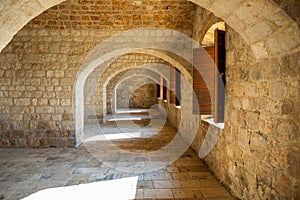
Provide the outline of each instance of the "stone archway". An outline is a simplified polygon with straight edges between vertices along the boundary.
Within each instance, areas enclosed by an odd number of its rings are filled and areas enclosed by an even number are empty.
[[[117,70],[106,79],[102,87],[103,87],[102,101],[103,103],[103,111],[102,109],[103,118],[104,120],[107,110],[107,86],[112,79],[118,74],[127,70],[136,69],[146,69],[153,72],[158,74],[165,78],[166,79],[168,83],[169,76],[169,72],[167,67],[161,64],[144,64],[146,65],[136,66],[129,66],[122,69]],[[99,100],[98,98],[97,100]]]
[[[111,58],[115,58],[128,53],[138,53],[136,52],[145,53],[146,50],[153,53],[158,52],[169,52],[175,55],[181,55],[181,60],[186,60],[187,63],[192,63],[192,49],[199,46],[196,41],[193,40],[189,37],[181,33],[172,30],[164,29],[136,29],[124,32],[107,40],[96,47],[86,59],[82,65],[77,77],[75,89],[75,111],[76,133],[77,145],[81,144],[84,134],[84,85],[87,78],[93,71],[95,69],[100,67],[100,71],[104,72],[105,66],[109,66],[108,61],[112,62]],[[181,65],[179,61],[173,60],[175,67],[179,68],[183,77],[184,81],[183,91],[187,94],[181,96],[183,96],[182,102],[187,102],[186,109],[181,109],[185,112],[192,113],[191,109],[192,109],[188,102],[192,102],[193,92],[191,85],[192,81],[191,74]],[[186,121],[181,127],[182,129],[192,127],[191,123],[196,123],[194,127],[198,127],[197,117],[194,121]],[[172,58],[168,55],[162,56],[164,53],[157,53],[163,57],[172,61]],[[167,36],[162,39],[160,34],[166,34]],[[189,137],[187,140],[193,139],[193,137]],[[114,42],[119,42],[114,45],[113,46]],[[124,41],[120,43],[119,41]]]
[[[113,92],[113,98],[112,107],[114,107],[113,113],[118,113],[118,109],[125,109],[129,110],[131,108],[141,108],[139,107],[131,107],[130,104],[130,96],[127,96],[125,99],[126,102],[124,103],[120,103],[120,98],[118,98],[119,93],[118,91],[124,82],[128,82],[129,81],[132,83],[134,79],[142,78],[145,80],[141,83],[144,84],[151,84],[153,85],[154,83],[159,84],[160,78],[158,74],[156,77],[152,77],[154,76],[150,74],[148,75],[149,71],[148,73],[130,74],[121,77],[121,78],[115,85]],[[133,83],[134,87],[134,89],[137,89],[142,86],[142,85]],[[128,90],[125,92],[130,94],[128,95],[132,95],[133,93],[132,89]],[[150,108],[150,107],[151,106],[147,107]]]
[[[237,0],[231,1],[226,4],[220,0],[211,1],[195,0],[189,0],[192,2],[210,11],[222,19],[238,33],[239,33],[246,43],[250,45],[256,59],[260,59],[286,53],[290,51],[299,51],[300,39],[300,33],[298,25],[289,17],[286,14],[279,6],[272,2],[267,0],[258,1],[250,0]],[[0,40],[0,50],[2,50],[11,40],[18,31],[32,19],[51,7],[60,3],[64,2],[64,0],[34,0],[24,1],[18,0],[11,3],[4,3],[0,4],[0,10],[3,14],[0,18],[0,23],[1,25],[0,32],[2,36]]]
[[[0,2],[0,11],[1,15],[0,20],[0,31],[1,35],[0,42],[0,53],[4,49],[7,44],[11,41],[15,34],[25,26],[28,22],[42,13],[46,10],[51,7],[60,4],[66,0],[31,0],[27,1],[19,0],[14,1],[4,1]]]
[[[96,85],[92,84],[88,81],[86,87],[87,88],[93,88],[94,93],[89,92],[85,93],[89,96],[85,100],[85,115],[87,119],[89,116],[98,121],[105,117],[107,110],[107,98],[108,96],[107,91],[107,87],[112,80],[119,75],[127,71],[142,70],[147,70],[162,76],[168,80],[169,74],[168,68],[164,65],[160,63],[151,63],[139,65],[138,66],[134,63],[125,63],[120,67],[110,70],[105,71],[103,74],[99,74],[96,72],[90,75],[95,77],[97,80]],[[101,76],[100,80],[97,77]],[[114,65],[114,63],[111,64]]]
[[[225,31],[225,23],[223,22],[218,22],[214,24],[213,24],[209,29],[204,36],[204,37],[201,43],[203,47],[204,46],[213,46],[214,44],[214,33],[215,29],[217,29]]]
[[[228,24],[242,37],[243,44],[248,44],[251,48],[247,49],[248,52],[253,52],[255,56],[251,61],[251,66],[243,69],[247,72],[248,68],[253,68],[261,69],[268,65],[272,65],[265,58],[276,57],[276,59],[286,59],[285,54],[299,52],[299,28],[295,22],[282,10],[272,1],[264,0],[259,1],[251,0],[233,0],[224,2],[220,0],[191,0],[196,4],[201,6],[212,12],[223,19]],[[2,12],[0,19],[1,25],[0,31],[3,37],[0,40],[0,48],[3,49],[17,31],[31,19],[44,10],[38,0],[32,1],[29,0],[24,2],[18,1],[14,1],[14,3],[2,4],[0,6],[1,11],[7,10],[7,13]],[[287,119],[275,121],[271,122],[272,127],[271,131],[277,129],[283,130],[282,133],[286,133],[292,120],[298,123],[297,117],[286,114]],[[87,68],[82,70],[78,80],[78,87],[76,87],[76,92],[77,98],[75,102],[81,104],[84,97],[77,94],[81,94],[86,76],[94,66],[90,68],[86,65]],[[245,115],[250,118],[255,118],[258,113],[246,112],[238,112],[236,108],[231,114],[232,121],[237,121],[234,119],[243,119],[239,117]],[[272,77],[268,77],[269,79],[267,84],[272,84],[274,96],[278,95],[281,99],[281,94],[276,93],[277,88],[292,88],[281,84],[283,78],[278,79],[279,81],[274,84]],[[215,157],[217,162],[222,166],[229,165],[227,161],[229,157],[223,154],[224,151],[219,151]],[[221,180],[230,182],[232,177],[237,177],[230,168],[223,167],[224,171],[232,173],[225,177],[220,176]],[[298,99],[299,79],[297,79],[293,85],[286,85],[293,87],[295,92],[291,92],[293,99]],[[266,101],[265,103],[271,114],[278,111],[274,108],[268,108],[268,105],[274,106],[276,103]],[[296,110],[292,100],[286,102],[282,102],[289,106],[285,110]],[[241,182],[237,182],[238,186],[246,187],[245,174],[242,173]],[[255,93],[255,85],[243,84],[248,91]],[[283,134],[279,134],[279,130],[274,140],[280,141],[285,138],[279,135],[286,136]],[[228,146],[228,155],[232,155],[232,150],[237,145]],[[259,74],[254,74],[252,69],[248,74],[255,75],[253,78],[259,78]],[[81,113],[81,107],[76,107],[76,114]],[[287,175],[290,169],[284,165],[283,167]],[[258,126],[254,119],[249,126]],[[121,48],[116,54],[128,52]],[[80,128],[81,122],[79,118],[76,128]],[[15,10],[11,18],[8,13]],[[254,65],[256,61],[261,61],[260,65]],[[28,6],[38,4],[38,8]],[[285,149],[291,146],[281,146],[279,147]],[[280,180],[271,184],[275,185],[281,182]],[[97,66],[101,61],[92,63]],[[240,102],[232,97],[231,101],[236,100],[235,102]],[[295,131],[300,126],[295,125]],[[232,126],[232,130],[235,130],[236,126]],[[158,39],[153,42],[162,42]],[[240,69],[236,69],[236,75]],[[247,160],[252,161],[251,156]],[[282,176],[283,182],[286,177]],[[105,53],[102,58],[105,60]],[[241,103],[234,104],[241,106]],[[248,96],[244,96],[246,101]],[[266,164],[271,164],[271,160]],[[223,146],[218,149],[224,149]],[[253,189],[252,194],[256,192]],[[280,64],[281,61],[275,62]],[[272,72],[267,74],[273,75]],[[234,186],[231,188],[239,188]],[[273,68],[270,67],[270,72]],[[267,120],[262,118],[262,121]],[[266,126],[271,125],[266,123]],[[225,176],[226,173],[221,173]],[[289,152],[283,152],[288,154]],[[255,130],[256,128],[250,129]],[[12,8],[17,8],[16,10]],[[38,12],[33,12],[35,10]],[[277,126],[277,124],[282,126]]]

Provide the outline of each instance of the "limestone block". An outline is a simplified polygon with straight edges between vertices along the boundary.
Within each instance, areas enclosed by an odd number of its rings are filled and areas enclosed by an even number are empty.
[[[44,98],[44,99],[41,98],[37,100],[37,105],[42,106],[47,106],[49,104],[48,99]]]
[[[251,48],[256,59],[257,57],[258,61],[260,59],[267,58],[269,54],[265,43],[263,42],[259,42],[253,45],[251,45]]]
[[[65,121],[69,121],[73,119],[73,115],[72,114],[68,114],[64,113],[62,116],[62,120]]]
[[[299,147],[295,146],[290,148],[289,148],[287,156],[288,168],[288,175],[293,177],[297,180],[299,180],[300,176],[300,168],[299,164],[300,160],[300,152]]]
[[[275,141],[268,141],[267,145],[266,146],[267,152],[267,156],[266,160],[268,163],[276,168],[286,168],[286,156],[283,150],[284,147],[281,145],[279,141],[273,140]]]
[[[266,104],[265,110],[268,112],[275,114],[281,114],[282,110],[282,102],[275,100],[269,99],[265,99],[263,100],[266,101],[266,102],[265,106]]]
[[[226,5],[225,5],[219,0],[213,3],[211,7],[211,11],[221,18],[225,18],[223,17],[227,16],[233,12],[242,2],[241,0],[232,0],[226,1]]]
[[[268,15],[272,13],[274,8],[274,5],[266,1],[262,1],[258,3],[258,2],[249,0],[251,1],[245,1],[237,10],[236,8],[236,13],[238,17],[246,23],[250,24],[254,24],[258,22],[261,18]]]
[[[281,139],[280,140],[288,142],[289,141],[299,141],[300,137],[299,132],[299,128],[295,121],[291,120],[280,119],[279,121],[278,119],[276,126],[275,126],[277,129],[276,136]]]
[[[237,98],[236,98],[232,100],[233,102],[232,101],[233,108],[238,109],[242,108],[241,107],[241,101]]]
[[[272,27],[270,27],[267,23],[263,22],[260,22],[253,25],[253,26],[247,29],[246,30],[245,32],[250,43],[254,43],[263,39],[269,36],[273,31]]]
[[[252,155],[256,157],[256,158],[260,160],[264,160],[267,155],[267,143],[266,139],[257,133],[256,132],[252,132],[250,138],[250,151]]]
[[[246,123],[248,127],[251,130],[255,130],[253,131],[259,130],[259,113],[249,112],[247,112],[246,115]]]
[[[292,181],[284,174],[282,172],[278,172],[276,173],[275,182],[275,186],[279,192],[280,196],[285,198],[292,199],[292,187],[289,187],[292,185]]]
[[[288,92],[287,89],[287,83],[283,81],[279,81],[281,82],[275,82],[270,84],[270,93],[271,97],[278,99],[282,99],[286,97]]]
[[[256,97],[258,95],[257,90],[257,85],[255,84],[250,84],[246,85],[245,91],[245,95],[249,97]]]
[[[52,106],[36,106],[36,112],[39,113],[46,113],[44,114],[49,113],[53,113],[53,109],[54,110]]]
[[[60,104],[62,106],[70,106],[71,104],[71,100],[69,99],[61,99]]]
[[[292,66],[297,66],[299,61],[299,53],[295,53],[295,54],[287,56],[284,56],[280,61],[280,70],[282,77],[288,78],[292,78],[298,76],[299,76],[300,73],[299,68]]]
[[[26,106],[31,105],[30,99],[28,98],[22,98],[18,99],[14,99],[14,105],[18,105],[17,106],[21,105]]]
[[[50,121],[51,119],[51,114],[41,114],[39,115],[41,120],[42,119],[45,121]]]
[[[259,82],[258,85],[258,94],[259,92],[260,96],[264,97],[262,96],[269,96],[269,90],[270,90],[268,82]]]
[[[53,114],[51,118],[51,120],[56,121],[62,121],[62,115],[60,114]]]
[[[250,135],[251,135],[249,131],[248,132],[246,128],[239,128],[239,129],[238,133],[234,132],[233,134],[237,134],[238,141],[237,139],[237,141],[240,148],[245,152],[247,152],[249,148],[250,139]]]
[[[62,0],[53,0],[49,1],[45,0],[38,0],[43,7],[46,8],[46,9],[51,7],[64,1]]]
[[[52,53],[59,53],[60,52],[59,48],[60,50],[60,43],[58,42],[53,42],[51,43],[50,43],[49,47],[49,51]]]
[[[274,169],[270,166],[261,161],[257,164],[256,170],[257,178],[257,184],[264,184],[270,187],[272,187],[273,183],[273,176],[274,172],[273,171]]]

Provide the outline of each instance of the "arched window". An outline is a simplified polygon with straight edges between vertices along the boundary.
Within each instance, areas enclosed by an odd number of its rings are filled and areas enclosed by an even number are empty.
[[[175,67],[171,67],[170,70],[170,102],[171,104],[175,104],[175,106],[180,106],[181,98],[181,75],[180,70],[179,70]]]
[[[193,104],[194,109],[193,110],[194,114],[209,115],[213,115],[215,123],[220,123],[224,122],[225,106],[225,93],[226,75],[225,77],[226,69],[225,65],[226,61],[225,36],[225,26],[224,22],[219,22],[211,26],[211,27],[207,32],[202,42],[202,47],[200,48],[194,49],[193,58],[193,86],[195,94]],[[203,80],[205,75],[206,82]]]
[[[219,22],[214,24],[213,24],[206,33],[201,43],[201,46],[204,47],[209,47],[214,46],[215,42],[215,38],[214,40],[215,34],[215,30],[217,29],[223,31],[225,31],[225,22]]]

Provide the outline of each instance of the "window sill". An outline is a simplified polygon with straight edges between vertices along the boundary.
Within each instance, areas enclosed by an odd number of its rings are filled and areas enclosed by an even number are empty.
[[[223,123],[216,123],[214,122],[214,118],[210,115],[201,115],[201,120],[206,122],[221,129],[224,129],[225,124]]]

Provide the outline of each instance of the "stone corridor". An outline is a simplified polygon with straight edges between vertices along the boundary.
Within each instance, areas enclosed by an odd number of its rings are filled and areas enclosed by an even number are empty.
[[[0,0],[0,199],[89,199],[160,199],[175,198],[263,200],[300,200],[300,0],[89,0]],[[133,108],[150,109],[157,106],[166,116],[154,116],[136,113],[134,117],[124,112],[114,116],[107,116],[121,109]],[[97,122],[105,122],[100,128]]]
[[[91,142],[100,148],[96,153],[92,151],[90,145],[81,145],[78,149],[70,148],[10,149],[0,149],[0,199],[20,199],[29,197],[24,199],[41,199],[40,195],[38,191],[42,192],[50,188],[66,189],[72,186],[73,188],[72,192],[65,193],[64,196],[58,196],[58,199],[66,199],[83,186],[88,190],[88,183],[99,184],[93,193],[86,193],[87,199],[128,199],[128,196],[123,196],[124,188],[116,183],[110,185],[108,181],[123,181],[131,177],[137,177],[137,182],[135,188],[133,188],[135,199],[197,199],[226,200],[235,199],[231,195],[217,180],[202,161],[198,157],[196,153],[190,148],[174,162],[165,167],[152,171],[145,166],[145,173],[140,170],[129,172],[120,171],[112,166],[113,163],[117,164],[123,162],[130,164],[130,159],[122,154],[113,154],[112,149],[107,146],[107,141],[99,141]],[[114,140],[112,143],[126,152],[150,152],[162,148],[171,141],[176,133],[175,130],[167,121],[159,133],[148,137],[120,139]],[[109,122],[102,127],[106,134],[120,134],[120,123],[113,122]],[[145,117],[141,117],[142,120],[133,120],[142,130],[146,137],[146,131],[149,120]],[[52,195],[62,194],[54,191],[49,193],[47,197],[52,200]],[[136,162],[143,160],[140,156]],[[95,196],[98,192],[103,196]],[[105,157],[105,161],[100,159]]]

